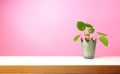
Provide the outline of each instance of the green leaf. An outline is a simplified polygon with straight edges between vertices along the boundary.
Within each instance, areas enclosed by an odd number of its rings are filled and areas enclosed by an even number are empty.
[[[86,27],[91,28],[92,28],[94,27],[90,24],[86,23]]]
[[[102,36],[98,39],[106,46],[108,46],[108,39],[104,36]]]
[[[84,23],[85,22],[79,22],[81,21],[77,22],[77,26],[78,30],[83,31],[85,30],[86,26]]]
[[[87,31],[90,33],[92,33],[96,30],[92,28]]]
[[[76,35],[73,39],[75,41],[77,41],[79,39],[80,35]]]
[[[105,36],[107,36],[107,34],[101,32],[97,32],[97,34]]]

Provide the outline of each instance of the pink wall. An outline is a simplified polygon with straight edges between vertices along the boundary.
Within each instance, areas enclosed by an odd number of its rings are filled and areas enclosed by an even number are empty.
[[[108,34],[109,41],[109,45],[107,48],[98,41],[97,43],[96,52],[96,56],[115,56],[120,55],[120,0],[0,0],[0,55],[3,56],[9,56],[18,55],[22,56],[26,55],[45,56],[77,56],[82,55],[81,50],[81,46],[80,41],[76,42],[72,41],[73,37],[79,33],[79,32],[76,28],[76,22],[79,20],[87,22],[93,24],[96,29],[96,31],[99,31],[104,32]]]

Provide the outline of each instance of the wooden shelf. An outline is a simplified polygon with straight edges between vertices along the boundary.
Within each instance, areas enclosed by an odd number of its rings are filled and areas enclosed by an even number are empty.
[[[92,59],[85,59],[81,56],[6,56],[8,57],[4,56],[1,56],[0,59],[0,65],[21,65],[19,66],[24,65],[29,65],[27,66],[31,65],[35,66],[33,65],[67,65],[65,66],[70,65],[77,65],[75,66],[82,65],[120,65],[120,56],[116,56],[104,57],[100,57]]]
[[[60,65],[62,66],[0,66],[0,74],[119,74],[120,72],[120,66],[64,66]]]
[[[6,56],[8,57],[4,56],[1,56],[0,59],[0,74],[120,74],[120,56],[116,56],[104,57],[92,59],[84,59],[83,57],[79,56]]]

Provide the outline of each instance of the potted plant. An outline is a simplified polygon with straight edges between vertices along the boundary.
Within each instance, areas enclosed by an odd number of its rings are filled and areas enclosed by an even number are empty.
[[[82,22],[83,21],[78,21],[77,24],[77,29],[80,31],[82,31],[84,36],[82,38],[81,34],[75,36],[73,39],[75,42],[79,40],[80,39],[81,40],[82,48],[82,53],[84,58],[87,59],[93,59],[94,57],[95,49],[96,45],[96,41],[98,40],[106,46],[108,46],[108,40],[106,36],[108,35],[106,34],[101,32],[97,32],[97,34],[93,37],[91,37],[91,33],[92,35],[95,31],[95,28],[90,24]]]

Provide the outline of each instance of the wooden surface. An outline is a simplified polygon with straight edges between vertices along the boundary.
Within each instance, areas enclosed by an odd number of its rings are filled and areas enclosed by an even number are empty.
[[[79,66],[81,65],[77,66],[64,66],[60,65],[62,66],[0,66],[0,74],[120,74],[120,66]]]

